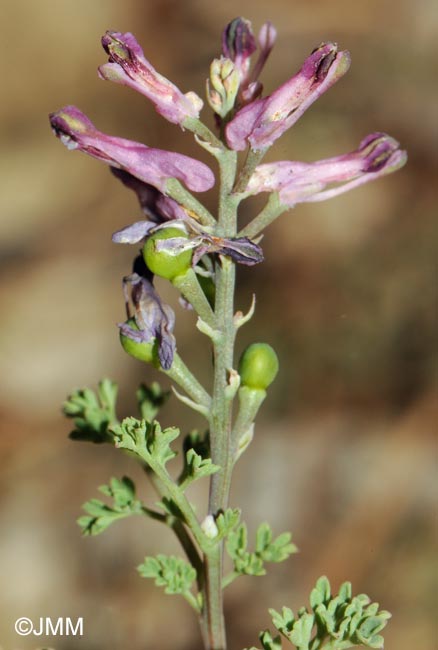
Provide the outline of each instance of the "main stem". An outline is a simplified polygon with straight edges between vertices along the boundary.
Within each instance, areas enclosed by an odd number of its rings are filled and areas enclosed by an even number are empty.
[[[230,487],[233,461],[231,453],[232,401],[227,396],[228,372],[233,367],[234,345],[236,331],[233,319],[234,311],[235,266],[231,259],[222,256],[216,266],[215,328],[220,334],[214,342],[214,383],[211,407],[210,430],[211,453],[212,461],[221,467],[221,471],[212,476],[209,501],[209,513],[215,515],[227,507]],[[222,586],[222,564],[223,544],[221,543],[204,555],[204,570],[205,578],[204,591],[203,622],[204,642],[207,650],[226,650],[226,639],[223,609]],[[220,191],[217,236],[232,237],[236,235],[237,227],[236,217],[238,201],[231,193],[236,177],[237,154],[227,150],[219,158],[221,184]]]

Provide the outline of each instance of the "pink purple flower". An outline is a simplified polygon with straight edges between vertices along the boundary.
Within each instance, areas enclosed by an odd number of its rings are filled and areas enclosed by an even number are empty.
[[[248,145],[255,151],[266,149],[298,120],[309,106],[345,74],[349,67],[350,61],[349,53],[345,51],[338,51],[337,45],[333,43],[326,43],[314,50],[304,63],[300,71],[276,90],[269,96],[255,100],[240,109],[228,125],[226,129],[226,136],[228,144],[233,150],[244,150]]]
[[[108,31],[102,38],[103,47],[109,56],[109,62],[99,67],[98,71],[101,78],[128,86],[147,97],[154,105],[157,112],[171,122],[182,126],[186,118],[198,118],[203,105],[202,100],[193,92],[183,94],[173,83],[157,72],[145,57],[142,49],[132,34],[112,31]]]
[[[245,193],[249,195],[261,192],[278,192],[280,203],[285,206],[291,207],[298,203],[321,201],[338,195],[363,184],[395,171],[405,164],[407,157],[406,152],[400,149],[399,142],[384,133],[374,133],[367,136],[360,144],[358,149],[347,154],[310,163],[287,161],[281,161],[259,165],[256,169],[248,183]]]
[[[77,108],[73,106],[68,106],[50,115],[51,126],[55,134],[67,148],[72,150],[77,149],[116,168],[122,169],[138,179],[166,193],[166,181],[171,178],[175,178],[184,183],[191,190],[197,192],[205,191],[211,188],[215,181],[213,173],[206,165],[196,160],[181,154],[148,147],[143,144],[105,134],[96,129],[92,122]]]

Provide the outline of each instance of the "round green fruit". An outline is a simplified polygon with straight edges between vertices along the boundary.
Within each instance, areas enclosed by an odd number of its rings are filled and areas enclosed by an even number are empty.
[[[278,358],[275,352],[271,346],[265,343],[253,343],[248,346],[242,354],[239,364],[239,373],[241,377],[241,385],[253,389],[259,389],[264,390],[272,383],[276,376],[279,368]]]
[[[149,342],[136,342],[121,332],[120,333],[120,341],[123,348],[128,354],[144,362],[151,363],[156,359],[156,341],[155,339]],[[130,319],[125,323],[135,330],[139,329],[134,319]]]
[[[176,238],[183,238],[188,239],[187,234],[181,229],[174,227],[168,227],[157,231],[148,238],[143,248],[143,257],[148,268],[156,275],[172,281],[175,277],[184,273],[191,267],[192,255],[192,250],[188,250],[176,253],[170,250],[157,250],[156,243],[161,240]]]

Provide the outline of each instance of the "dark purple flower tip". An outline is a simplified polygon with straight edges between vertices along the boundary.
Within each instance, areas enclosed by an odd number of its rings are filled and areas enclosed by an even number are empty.
[[[222,51],[224,56],[230,59],[234,62],[240,62],[248,59],[256,51],[257,47],[250,20],[239,17],[231,21],[225,28],[222,34]]]
[[[198,118],[203,105],[202,100],[193,92],[183,94],[173,83],[157,72],[145,57],[142,49],[132,34],[112,31],[108,31],[102,38],[102,45],[109,57],[109,62],[99,67],[98,71],[101,78],[128,86],[146,96],[154,105],[157,112],[171,122],[182,125],[187,118]]]
[[[131,33],[124,33],[108,30],[103,36],[101,40],[102,46],[109,57],[109,60],[116,63],[123,64],[130,62],[134,65],[144,54],[142,49],[134,37]]]
[[[50,115],[50,121],[54,132],[69,149],[78,149],[114,167],[124,170],[139,180],[156,188],[165,194],[167,180],[174,178],[184,183],[191,191],[200,192],[210,189],[215,181],[213,172],[203,163],[181,154],[147,147],[146,145],[121,138],[110,136],[97,130],[90,120],[78,109],[73,106],[68,106]]]
[[[369,135],[361,142],[358,151],[364,162],[363,167],[363,171],[372,173],[384,170],[388,173],[393,170],[393,167],[399,168],[407,159],[406,152],[400,150],[400,144],[393,138],[384,133],[377,132]]]

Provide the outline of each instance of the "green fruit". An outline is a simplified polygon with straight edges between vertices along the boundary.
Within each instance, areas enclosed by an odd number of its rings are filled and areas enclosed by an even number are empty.
[[[278,358],[275,352],[271,346],[265,343],[253,343],[247,347],[240,358],[239,367],[239,373],[241,377],[241,385],[253,389],[259,389],[264,390],[272,383],[276,376],[279,368]]]
[[[181,229],[174,227],[168,227],[157,231],[148,238],[143,248],[143,257],[148,268],[156,275],[167,279],[172,280],[179,275],[183,274],[191,267],[192,255],[192,250],[188,250],[176,253],[171,250],[156,250],[156,242],[161,240],[173,238],[181,238],[188,239],[187,234]]]
[[[120,341],[123,348],[128,354],[144,362],[151,363],[155,361],[157,354],[157,347],[155,339],[149,342],[138,342],[134,341],[120,331]],[[134,319],[130,319],[126,322],[132,329],[137,330],[139,329]]]

